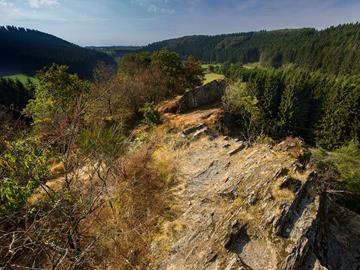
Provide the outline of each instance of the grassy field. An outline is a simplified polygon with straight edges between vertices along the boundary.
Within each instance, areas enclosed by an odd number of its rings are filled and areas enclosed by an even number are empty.
[[[242,65],[244,66],[244,67],[249,69],[260,68],[261,66],[260,62],[253,62],[255,63],[250,63]]]
[[[21,74],[15,74],[17,75],[5,76],[3,77],[6,78],[18,80],[22,82],[22,83],[26,83],[29,78],[33,83],[37,83],[39,81],[35,78],[27,75]]]
[[[210,67],[208,66],[220,67],[223,65],[218,63],[216,64],[204,64],[200,65],[203,67],[201,68],[207,69]]]
[[[226,77],[224,75],[216,73],[207,73],[206,75],[205,73],[204,84],[205,84],[209,83],[215,80],[222,80]]]
[[[222,80],[226,77],[225,76],[215,72],[209,72],[208,69],[211,65],[212,66],[216,68],[219,68],[223,65],[221,64],[218,63],[214,64],[202,64],[201,66],[205,71],[205,75],[204,79],[203,84],[206,84],[211,82],[215,80]]]

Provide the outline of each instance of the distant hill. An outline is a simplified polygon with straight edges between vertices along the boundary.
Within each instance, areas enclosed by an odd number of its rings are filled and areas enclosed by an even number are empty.
[[[101,52],[105,53],[117,60],[121,58],[130,53],[133,53],[138,51],[142,49],[142,47],[138,46],[100,46],[102,47],[94,46],[88,46],[90,47],[85,47],[87,48]]]
[[[6,75],[19,74],[33,75],[40,69],[53,63],[64,64],[69,66],[71,72],[76,73],[85,78],[91,78],[94,67],[100,61],[110,64],[115,64],[114,60],[105,53],[99,52],[81,47],[51,35],[39,31],[7,26],[8,27],[0,27],[0,76]]]
[[[166,49],[180,53],[183,56],[192,55],[201,60],[208,63],[222,63],[227,62],[244,64],[255,62],[259,62],[264,66],[270,66],[277,67],[289,63],[293,63],[313,69],[320,69],[326,72],[337,74],[360,74],[360,23],[353,24],[345,24],[319,31],[311,28],[295,29],[287,29],[271,31],[265,31],[209,36],[202,35],[190,36],[153,43],[145,47],[144,50],[151,51],[155,51],[161,49]]]

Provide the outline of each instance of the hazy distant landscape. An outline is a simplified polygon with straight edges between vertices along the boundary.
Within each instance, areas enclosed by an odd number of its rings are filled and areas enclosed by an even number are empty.
[[[354,1],[246,1],[166,1],[160,0],[87,2],[55,0],[0,0],[0,24],[7,20],[19,26],[0,26],[0,270],[70,269],[83,270],[93,269],[220,270],[357,270],[360,266],[360,26],[356,19],[360,6]]]

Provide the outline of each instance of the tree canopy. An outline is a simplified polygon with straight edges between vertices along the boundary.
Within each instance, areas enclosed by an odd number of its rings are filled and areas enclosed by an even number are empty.
[[[72,73],[76,73],[81,77],[88,78],[92,77],[93,70],[99,61],[104,63],[115,65],[114,60],[106,54],[94,50],[86,49],[51,35],[39,31],[8,26],[6,27],[0,27],[0,75],[16,74],[21,73],[33,76],[36,72],[46,66],[50,66],[54,63],[67,65]]]
[[[360,71],[360,52],[359,48],[360,38],[360,23],[353,23],[349,24],[345,24],[319,31],[311,28],[295,29],[287,29],[271,31],[264,31],[211,36],[190,36],[153,43],[143,49],[153,51],[165,49],[177,52],[183,56],[192,55],[202,61],[210,63],[222,63],[227,62],[244,64],[254,62],[259,62],[264,66],[278,67],[284,64],[293,63],[314,70],[320,69],[325,72],[337,74],[358,74]]]
[[[299,136],[311,143],[316,143],[328,149],[336,148],[348,141],[358,139],[360,135],[360,76],[336,76],[318,72],[313,72],[306,69],[290,66],[279,69],[249,69],[233,66],[226,71],[227,76],[235,81],[239,80],[244,83],[246,92],[255,97],[260,102],[256,104],[261,113],[261,121],[263,130],[272,137],[279,138],[290,135]],[[235,94],[233,99],[227,99],[228,107],[239,101]]]

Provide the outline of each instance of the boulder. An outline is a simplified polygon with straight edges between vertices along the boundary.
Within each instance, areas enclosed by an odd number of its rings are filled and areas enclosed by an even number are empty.
[[[220,101],[225,91],[226,85],[227,85],[225,81],[214,81],[210,83],[196,88],[192,90],[188,91],[182,96],[178,102],[178,112],[183,113],[192,109],[198,108],[198,107],[214,103]]]

